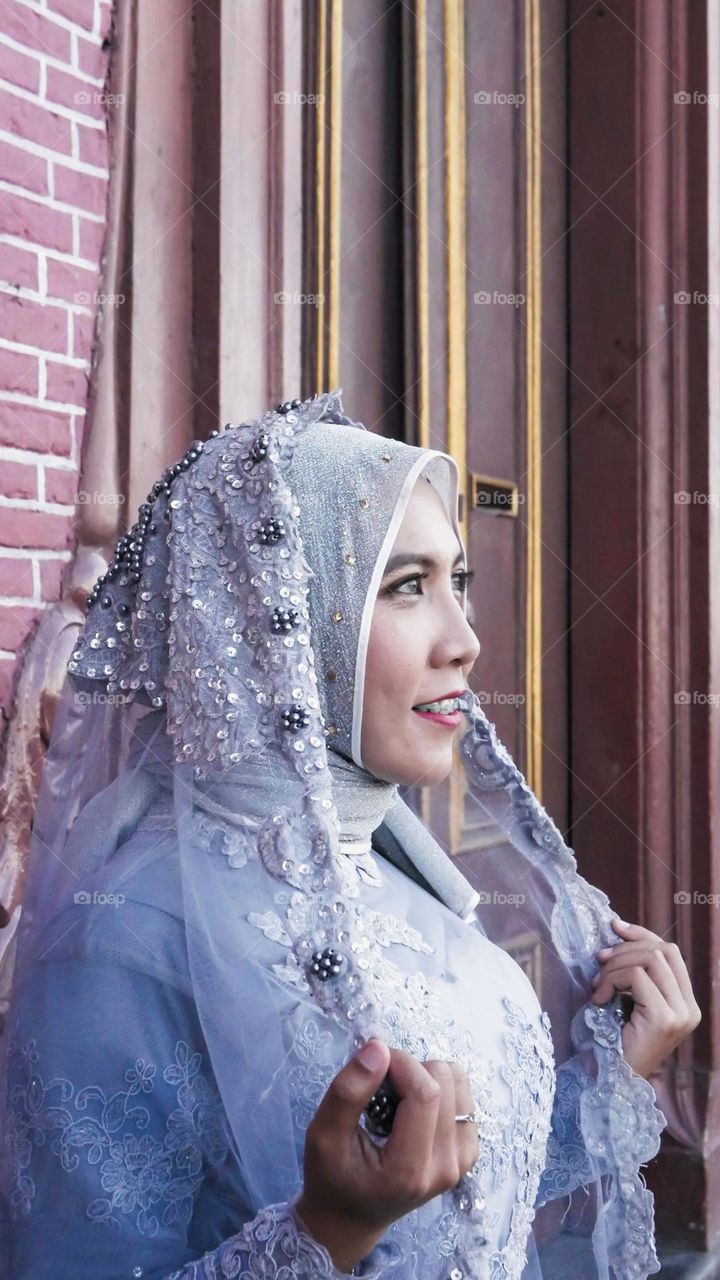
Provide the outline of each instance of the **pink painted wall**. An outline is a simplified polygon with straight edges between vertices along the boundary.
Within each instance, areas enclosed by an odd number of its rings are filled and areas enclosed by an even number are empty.
[[[103,89],[110,50],[112,0],[0,0],[0,708],[4,719],[9,713],[19,656],[42,610],[58,597],[61,575],[73,547],[79,464],[100,279],[99,266],[104,234],[108,171],[106,121],[109,105]]]

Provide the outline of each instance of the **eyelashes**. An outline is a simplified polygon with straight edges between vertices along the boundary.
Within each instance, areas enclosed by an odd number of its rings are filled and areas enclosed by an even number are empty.
[[[463,593],[472,581],[475,575],[475,570],[460,570],[452,576],[460,579],[460,589]]]
[[[390,595],[402,595],[418,596],[424,594],[421,590],[408,593],[399,589],[412,583],[418,583],[428,578],[429,574],[425,573],[415,574],[396,583],[386,589],[385,594]],[[475,570],[456,570],[452,575],[453,580],[459,583],[457,588],[461,593],[465,592],[475,576]]]

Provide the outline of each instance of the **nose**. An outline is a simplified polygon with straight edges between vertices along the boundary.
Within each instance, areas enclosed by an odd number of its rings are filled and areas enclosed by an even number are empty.
[[[443,611],[442,624],[438,630],[438,635],[431,652],[431,666],[436,667],[448,666],[461,667],[469,672],[479,656],[481,645],[458,599],[454,597],[447,611]]]

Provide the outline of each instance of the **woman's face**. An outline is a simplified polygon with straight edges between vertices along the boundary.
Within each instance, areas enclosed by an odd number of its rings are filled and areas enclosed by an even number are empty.
[[[452,769],[452,748],[457,729],[465,720],[460,712],[453,727],[414,710],[418,704],[436,701],[467,688],[468,675],[480,651],[480,643],[466,619],[464,605],[464,557],[441,498],[424,474],[416,482],[385,569],[374,608],[366,664],[361,746],[363,766],[376,777],[392,783],[432,785],[446,778]],[[400,555],[405,563],[393,568]]]

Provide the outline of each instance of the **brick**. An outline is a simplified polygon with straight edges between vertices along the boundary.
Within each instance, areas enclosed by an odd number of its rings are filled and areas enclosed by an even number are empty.
[[[38,485],[37,464],[25,463],[4,459],[0,463],[0,494],[9,498],[38,499]]]
[[[36,94],[40,91],[40,64],[38,59],[31,56],[27,56],[16,49],[5,44],[0,44],[0,78]]]
[[[78,477],[77,471],[54,467],[45,466],[45,498],[47,502],[65,504],[75,507]]]
[[[0,662],[0,706],[9,718],[14,698],[14,687],[17,664],[16,659],[2,658]]]
[[[72,353],[73,357],[78,358],[91,359],[93,349],[97,316],[97,310],[92,316],[88,316],[75,313],[72,317],[73,336],[72,341],[73,348]]]
[[[56,601],[60,596],[62,577],[68,562],[58,559],[40,560],[41,598],[45,601]]]
[[[108,141],[106,128],[93,128],[78,121],[77,125],[79,148],[79,158],[81,162],[102,168],[108,168]]]
[[[0,596],[11,597],[30,597],[34,596],[32,562],[30,558],[2,556],[0,560]]]
[[[99,272],[73,263],[49,258],[47,262],[47,296],[64,300],[75,305],[95,306],[94,294],[99,290]],[[81,295],[87,295],[88,300],[84,301]]]
[[[47,0],[47,6],[48,10],[55,13],[76,25],[81,26],[88,31],[92,31],[94,26],[95,6],[95,0]]]
[[[112,36],[112,30],[113,8],[112,3],[100,3],[100,26],[98,38],[103,42]]]
[[[104,244],[106,229],[106,223],[93,221],[87,218],[81,217],[79,225],[79,256],[87,260],[96,262],[100,260]]]
[[[37,291],[39,286],[38,253],[23,249],[18,246],[0,243],[0,281],[16,288],[25,288]]]
[[[78,54],[78,66],[82,73],[96,79],[101,79],[105,76],[109,55],[109,49],[103,49],[102,44],[104,33],[100,36],[100,41],[89,39],[79,33],[77,38]]]
[[[36,346],[46,351],[52,351],[58,354],[68,354],[68,314],[66,309],[50,303],[44,303],[0,292],[0,338],[10,342]]]
[[[46,53],[63,62],[70,63],[72,54],[71,34],[68,30],[13,0],[0,0],[0,29],[5,35],[39,53]]]
[[[71,450],[72,440],[69,414],[55,413],[28,405],[5,403],[0,402],[0,444],[11,447],[28,448],[55,456],[69,457]],[[0,357],[4,353],[0,350]]]
[[[75,442],[78,452],[81,456],[87,421],[87,417],[86,408],[78,410],[73,410],[75,438]]]
[[[4,391],[36,396],[39,391],[39,358],[30,354],[11,351],[0,347],[0,394]],[[16,410],[3,404],[0,410],[0,442],[15,444],[16,440],[2,440],[5,415]]]
[[[46,397],[48,401],[65,404],[77,405],[84,408],[87,402],[89,374],[88,370],[48,360],[47,365],[47,390]]]
[[[64,550],[71,546],[74,539],[75,521],[74,517],[20,508],[0,507],[0,546],[36,548],[41,549]]]
[[[0,118],[3,122],[3,130],[18,138],[24,139],[62,154],[71,155],[71,128],[69,120],[58,115],[49,108],[22,98],[3,88],[0,88]]]
[[[56,200],[72,205],[79,210],[105,216],[107,199],[108,179],[67,168],[59,164],[54,164],[54,195]]]
[[[56,210],[28,199],[18,194],[0,191],[0,234],[10,235],[62,252],[70,254],[73,248],[72,237],[72,213]]]
[[[75,75],[71,72],[62,70],[53,66],[47,66],[47,77],[46,97],[48,101],[60,105],[91,119],[103,118],[106,109],[102,88],[93,85]]]
[[[48,160],[1,139],[0,141],[0,173],[4,181],[45,196],[49,195],[48,182]]]
[[[2,605],[0,609],[0,648],[17,653],[39,616],[41,610],[22,606]]]

